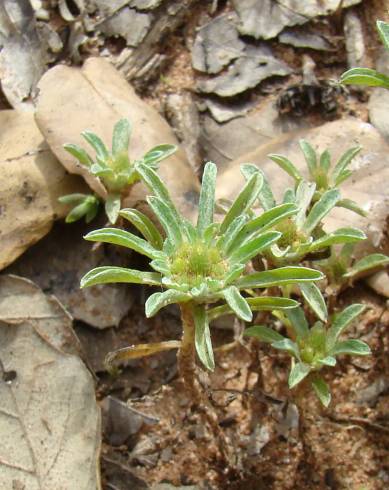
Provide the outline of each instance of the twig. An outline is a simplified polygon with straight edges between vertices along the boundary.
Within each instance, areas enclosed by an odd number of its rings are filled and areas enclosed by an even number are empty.
[[[336,414],[329,414],[327,417],[332,421],[336,423],[345,423],[356,424],[364,426],[369,429],[376,430],[389,434],[389,427],[384,426],[380,424],[373,422],[368,419],[361,417],[351,417],[343,416]]]

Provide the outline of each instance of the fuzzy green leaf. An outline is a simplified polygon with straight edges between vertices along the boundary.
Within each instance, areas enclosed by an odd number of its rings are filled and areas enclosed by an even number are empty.
[[[326,407],[328,407],[331,401],[331,394],[329,390],[329,388],[327,384],[322,377],[318,376],[316,376],[314,380],[312,382],[312,386],[317,396],[322,404]]]
[[[181,220],[179,221],[177,220],[175,215],[172,210],[163,200],[158,197],[154,196],[147,197],[147,201],[150,207],[157,217],[165,231],[168,238],[177,246],[182,243],[182,237],[183,225]]]
[[[228,305],[234,312],[239,318],[245,321],[252,321],[252,313],[249,305],[244,297],[240,293],[238,289],[234,286],[229,286],[231,287],[226,288],[222,293]]]
[[[289,375],[288,382],[289,388],[291,389],[301,382],[309,373],[310,371],[310,367],[306,364],[299,362],[292,367],[292,368]]]
[[[344,199],[339,200],[336,205],[337,207],[341,207],[350,210],[363,217],[365,217],[369,214],[359,206],[358,206],[356,202],[350,199],[348,199],[344,198]]]
[[[250,307],[251,311],[263,311],[284,310],[288,310],[295,309],[299,304],[297,301],[287,298],[264,296],[257,296],[259,297],[245,298]],[[221,316],[230,314],[234,313],[228,305],[222,305],[213,308],[208,311],[209,320],[213,320]]]
[[[268,157],[273,161],[289,175],[297,182],[301,181],[303,178],[298,170],[295,166],[289,159],[282,155],[276,154],[269,154]]]
[[[127,220],[139,231],[140,231],[147,241],[155,248],[159,250],[162,249],[163,243],[163,238],[154,224],[145,214],[135,209],[126,208],[120,211],[120,216]]]
[[[136,252],[146,256],[152,259],[159,259],[162,253],[154,249],[147,241],[132,234],[124,230],[113,228],[105,228],[93,231],[84,236],[84,239],[91,241],[110,243],[132,249]]]
[[[342,276],[346,278],[352,277],[362,272],[375,269],[384,267],[389,264],[389,257],[385,255],[377,253],[378,254],[371,254],[363,258],[355,263],[352,267],[347,273]]]
[[[217,168],[215,164],[211,162],[207,162],[204,168],[202,183],[199,201],[197,228],[198,232],[202,235],[207,227],[212,224],[213,220],[215,204],[215,188],[217,172]]]
[[[332,189],[325,192],[321,197],[314,205],[309,213],[307,218],[303,226],[304,231],[310,233],[319,225],[322,220],[335,206],[340,199],[340,192],[336,189]]]
[[[309,326],[305,316],[304,311],[301,307],[299,307],[286,311],[286,315],[291,324],[292,327],[295,333],[298,338],[302,338],[306,337],[309,333]]]
[[[174,289],[170,289],[163,292],[158,292],[151,295],[147,300],[145,306],[145,313],[147,318],[154,316],[160,309],[170,304],[188,302],[191,298],[191,296],[183,292]]]
[[[342,354],[355,355],[360,355],[362,356],[371,354],[370,347],[364,342],[356,339],[344,340],[346,341],[337,342],[331,350],[331,355],[333,356]]]
[[[226,230],[217,241],[217,247],[221,250],[226,254],[231,250],[239,246],[238,244],[243,240],[246,235],[246,233],[241,234],[240,232],[242,231],[247,221],[247,216],[237,216],[231,223]],[[239,241],[235,239],[239,236],[237,235],[243,235]]]
[[[256,272],[243,277],[236,282],[236,286],[240,289],[260,288],[264,288],[308,281],[314,281],[323,279],[324,275],[320,272],[316,270],[308,268],[295,266],[288,267],[284,267],[267,271]]]
[[[279,239],[283,235],[279,232],[275,231],[269,231],[263,233],[241,245],[241,246],[230,255],[230,260],[233,262],[242,263],[242,264],[246,263],[261,252],[268,248]]]
[[[207,313],[203,304],[198,306],[194,307],[193,312],[194,316],[195,328],[195,344],[196,350],[200,360],[203,364],[208,370],[213,371],[215,367],[215,364],[208,320]]]
[[[375,87],[381,87],[389,89],[389,77],[372,69],[366,68],[353,68],[343,73],[340,79],[340,83],[344,84],[361,85]]]
[[[114,156],[118,156],[124,153],[124,155],[128,153],[130,134],[131,134],[131,126],[129,121],[125,118],[119,120],[115,125],[113,130],[112,143],[112,153]]]
[[[376,24],[378,32],[383,43],[386,49],[389,50],[389,24],[385,22],[378,20],[377,20]]]
[[[105,266],[99,267],[93,269],[83,276],[80,283],[81,288],[87,287],[99,284],[116,283],[125,283],[144,284],[156,286],[161,285],[161,275],[154,272],[144,272],[121,267],[109,266]]]
[[[93,160],[85,150],[77,145],[68,143],[70,144],[64,144],[63,146],[65,150],[73,156],[83,165],[89,168],[93,164]]]
[[[327,174],[330,168],[331,164],[331,156],[328,150],[324,150],[320,157],[320,166],[323,171]]]
[[[85,131],[81,133],[81,134],[88,143],[93,147],[95,151],[97,156],[102,160],[105,161],[109,159],[109,153],[107,148],[101,139],[94,133],[90,131]]]
[[[224,233],[227,229],[231,223],[236,217],[244,214],[253,204],[257,198],[261,189],[263,182],[262,176],[258,173],[252,175],[243,188],[235,200],[232,204],[229,210],[223,220],[220,227],[220,233]]]
[[[310,252],[326,248],[332,245],[338,244],[349,243],[354,243],[366,239],[366,236],[364,232],[356,228],[350,228],[341,228],[331,233],[325,235],[319,239],[314,241],[313,243],[309,245],[309,250]]]
[[[307,211],[311,204],[316,188],[316,184],[303,181],[301,181],[297,187],[295,197],[295,203],[298,208],[298,211],[296,215],[296,224],[299,229],[302,227],[306,219],[306,215]]]
[[[121,204],[121,198],[120,194],[110,193],[109,193],[106,200],[105,205],[105,210],[108,218],[111,224],[115,224],[119,215]]]
[[[274,330],[270,328],[263,326],[259,325],[255,325],[246,329],[243,333],[244,336],[254,337],[265,343],[272,343],[283,340],[285,338]]]
[[[177,146],[169,144],[163,144],[155,147],[150,150],[143,156],[142,160],[145,165],[150,165],[152,166],[169,157],[177,151]]]
[[[303,296],[305,300],[320,320],[326,322],[328,314],[326,303],[324,298],[319,288],[313,283],[300,283],[299,286]]]
[[[310,144],[310,143],[303,139],[302,138],[299,142],[300,147],[304,155],[310,174],[314,179],[316,169],[317,167],[317,158],[316,153],[314,149]]]
[[[286,203],[274,207],[266,211],[259,216],[251,220],[247,223],[245,227],[245,231],[250,232],[257,231],[255,230],[265,231],[274,226],[281,221],[297,213],[298,209],[293,203]]]
[[[72,193],[74,194],[70,194],[58,197],[58,202],[62,203],[63,204],[77,204],[85,200],[90,195],[79,193]]]
[[[85,201],[83,201],[72,209],[67,215],[65,219],[65,222],[70,224],[79,220],[84,217],[88,213],[89,209],[89,204]]]
[[[274,197],[273,193],[266,177],[263,171],[254,165],[252,164],[241,164],[241,171],[247,181],[253,174],[258,173],[262,176],[263,182],[258,198],[262,207],[265,211],[270,209],[276,206],[276,201]]]
[[[326,344],[328,349],[332,349],[336,342],[338,338],[347,327],[364,311],[366,307],[362,304],[353,304],[344,309],[342,312],[336,315],[329,330],[328,331]]]
[[[298,359],[299,357],[299,350],[297,344],[291,340],[287,338],[283,338],[282,340],[278,340],[272,343],[272,347],[276,348],[276,349],[285,351],[287,352]]]
[[[339,184],[338,180],[340,176],[347,168],[356,155],[361,151],[361,147],[357,146],[349,149],[342,155],[333,170],[332,175],[332,180],[335,186],[338,186]]]
[[[329,356],[328,356],[324,358],[319,360],[318,363],[326,366],[330,366],[332,367],[336,365],[336,361],[335,357]]]

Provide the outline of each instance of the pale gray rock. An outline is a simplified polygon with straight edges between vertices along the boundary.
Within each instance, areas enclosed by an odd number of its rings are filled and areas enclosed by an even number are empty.
[[[285,76],[290,74],[292,70],[286,63],[274,57],[270,48],[264,45],[255,46],[247,45],[242,56],[231,65],[226,73],[208,80],[203,80],[198,83],[198,88],[200,92],[207,93],[213,93],[222,97],[228,97],[237,95],[257,86],[261,82],[266,79],[273,76]]]
[[[203,102],[208,109],[212,116],[217,122],[222,123],[229,121],[236,118],[241,117],[248,113],[250,109],[252,109],[254,104],[250,101],[244,102],[240,102],[232,104],[224,103],[223,100],[207,99]]]
[[[353,11],[349,11],[345,13],[344,26],[345,42],[346,46],[348,67],[352,68],[366,65],[366,51],[362,23],[357,14]]]
[[[271,39],[278,35],[285,27],[304,24],[314,17],[328,15],[334,12],[338,9],[340,4],[339,0],[306,0],[302,1],[290,0],[275,1],[273,0],[232,0],[232,3],[240,19],[239,31],[243,34],[252,36],[257,39]],[[358,4],[362,0],[344,0],[342,6],[343,8]]]
[[[128,46],[133,47],[138,47],[145,37],[151,26],[151,17],[147,14],[139,12],[132,8],[123,8],[98,26],[99,30],[108,36],[122,36],[126,41]]]
[[[280,34],[278,38],[281,43],[287,44],[297,48],[307,48],[315,50],[327,51],[332,49],[332,45],[327,39],[320,35],[302,31],[285,30]]]
[[[196,36],[192,50],[192,64],[195,69],[202,72],[206,72],[210,74],[215,74],[219,72],[233,60],[237,58],[242,54],[245,45],[243,41],[239,39],[238,32],[236,26],[236,15],[232,14],[224,14],[212,20],[208,23],[200,28]]]
[[[164,0],[131,0],[129,3],[130,6],[140,10],[150,10],[154,9],[159,6],[162,2]]]

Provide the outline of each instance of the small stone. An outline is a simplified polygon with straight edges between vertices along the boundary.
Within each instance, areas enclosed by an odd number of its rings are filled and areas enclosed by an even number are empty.
[[[229,104],[225,103],[221,100],[208,99],[204,101],[206,106],[215,120],[216,122],[223,123],[239,117],[243,116],[248,113],[254,104],[250,101],[246,102],[239,102],[235,104]]]
[[[112,16],[99,25],[99,30],[108,36],[122,36],[126,41],[128,46],[133,47],[139,46],[149,30],[151,23],[151,19],[149,15],[138,12],[134,9],[130,8],[123,8]]]
[[[103,428],[105,436],[110,444],[113,446],[120,446],[126,443],[129,437],[139,432],[143,424],[143,418],[129,409],[125,402],[111,396],[107,396],[101,403],[103,419]]]
[[[366,65],[366,52],[363,32],[362,23],[357,14],[352,11],[347,11],[345,15],[344,24],[345,41],[347,54],[348,67],[352,68]]]
[[[387,271],[383,270],[374,274],[367,279],[366,280],[367,284],[376,292],[384,297],[389,298],[389,275]]]
[[[327,51],[332,49],[332,46],[330,42],[322,36],[316,34],[308,33],[303,31],[285,30],[280,34],[278,38],[281,43],[288,44],[297,48],[307,48],[317,50]]]

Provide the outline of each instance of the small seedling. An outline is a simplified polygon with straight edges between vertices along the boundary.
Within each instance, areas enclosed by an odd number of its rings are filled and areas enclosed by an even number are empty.
[[[97,214],[99,208],[100,202],[97,196],[89,194],[74,193],[68,195],[62,196],[58,199],[60,203],[67,205],[75,205],[72,209],[67,215],[65,219],[65,223],[71,223],[81,219],[85,217],[85,222],[88,223],[94,219]]]
[[[128,193],[129,188],[141,178],[136,169],[137,164],[141,163],[146,166],[155,170],[158,168],[159,162],[165,159],[174,153],[177,149],[175,145],[165,144],[157,146],[150,150],[139,160],[135,161],[131,161],[129,157],[129,145],[131,133],[131,125],[127,119],[121,119],[115,125],[113,131],[111,152],[106,146],[102,140],[94,133],[90,131],[85,131],[81,133],[84,138],[91,146],[95,152],[95,158],[92,158],[84,149],[77,145],[73,144],[65,144],[64,149],[77,159],[79,163],[87,168],[89,172],[100,180],[106,190],[105,209],[108,218],[111,224],[115,224],[119,215],[123,194]],[[77,216],[76,211],[72,216]]]
[[[147,284],[165,290],[154,293],[148,298],[145,307],[147,317],[152,317],[163,307],[175,303],[180,306],[183,331],[181,343],[160,343],[160,350],[178,347],[179,370],[195,399],[199,396],[194,382],[195,364],[195,350],[203,366],[212,371],[215,365],[209,325],[209,320],[231,312],[244,321],[251,321],[255,310],[273,310],[296,307],[298,302],[288,298],[260,297],[246,299],[242,292],[247,289],[262,288],[315,281],[324,278],[321,272],[303,267],[293,266],[251,273],[246,273],[246,266],[253,257],[263,253],[282,236],[281,232],[268,230],[274,220],[274,209],[254,218],[249,210],[261,191],[263,180],[258,172],[249,177],[245,185],[220,223],[214,222],[216,167],[213,163],[207,163],[204,170],[197,222],[195,226],[179,214],[167,189],[155,171],[143,163],[137,163],[136,170],[153,195],[146,200],[166,234],[166,238],[162,237],[155,225],[143,214],[133,209],[123,209],[119,214],[131,222],[144,237],[144,239],[124,230],[109,228],[94,231],[85,236],[87,240],[111,243],[127,247],[149,258],[151,266],[155,272],[144,272],[118,267],[99,267],[86,274],[81,281],[82,287],[105,283],[121,282]],[[137,355],[137,345],[118,352],[119,359],[132,358]],[[141,345],[139,355],[145,355],[145,346]],[[154,344],[152,352],[158,352],[158,346]],[[212,309],[208,310],[208,305],[215,305]],[[114,361],[115,355],[111,355],[109,359]]]
[[[270,344],[275,348],[289,353],[291,357],[291,370],[289,376],[288,383],[290,390],[300,383],[309,379],[316,394],[323,405],[327,407],[331,400],[329,387],[319,373],[325,366],[333,367],[336,363],[336,357],[343,354],[354,355],[367,355],[371,353],[368,345],[362,341],[355,339],[341,340],[340,336],[364,310],[365,306],[361,304],[355,304],[348,307],[332,318],[331,326],[327,327],[321,322],[317,322],[310,328],[302,308],[296,308],[278,316],[282,318],[289,334],[286,338],[273,329],[262,325],[256,325],[247,329],[243,334],[253,337]]]
[[[373,69],[365,68],[353,68],[343,73],[340,79],[340,83],[351,85],[359,85],[389,89],[389,77]],[[389,51],[389,24],[378,20],[376,23],[377,29],[382,42],[386,50]]]

